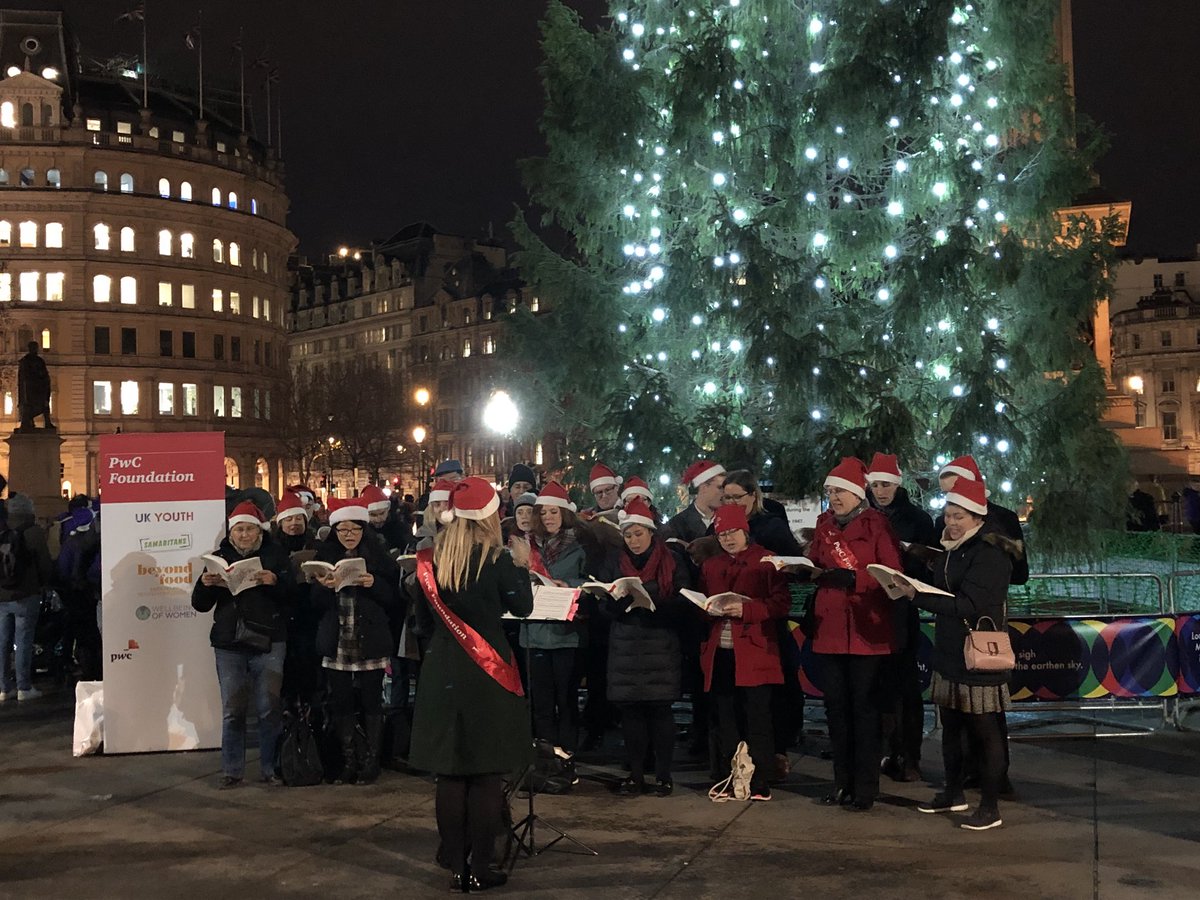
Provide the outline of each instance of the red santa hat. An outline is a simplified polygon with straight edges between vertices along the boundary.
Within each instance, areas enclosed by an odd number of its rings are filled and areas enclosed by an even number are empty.
[[[647,503],[641,497],[633,497],[618,514],[618,523],[622,531],[627,527],[633,525],[641,525],[650,529],[656,529],[656,523],[653,515]]]
[[[375,512],[386,511],[390,509],[390,502],[388,496],[384,493],[382,489],[375,485],[368,485],[360,491],[359,499],[365,502],[368,512]]]
[[[714,517],[713,530],[715,534],[719,535],[728,531],[740,529],[748,534],[750,530],[745,508],[739,504],[726,504],[717,509]]]
[[[341,499],[331,497],[328,502],[329,514],[329,526],[335,526],[342,521],[351,521],[365,523],[369,521],[369,514],[366,505],[361,498]]]
[[[824,487],[836,487],[849,491],[861,499],[865,499],[867,474],[866,466],[862,461],[854,457],[846,457],[828,473],[824,483]]]
[[[966,455],[956,458],[942,467],[939,473],[939,477],[953,475],[973,481],[984,481],[979,469],[973,457]]]
[[[315,499],[315,494],[304,485],[298,484],[286,488],[284,493],[293,494],[301,498],[302,502],[307,503],[312,503]]]
[[[241,523],[254,524],[265,530],[269,528],[269,524],[261,510],[253,502],[245,500],[235,506],[228,518],[228,524],[229,528]]]
[[[986,516],[988,511],[986,484],[981,480],[974,480],[964,477],[960,477],[945,497],[946,503],[955,505],[980,516]]]
[[[428,502],[447,502],[454,487],[455,483],[445,479],[438,479],[433,485],[429,493]]]
[[[589,488],[594,491],[599,487],[610,486],[619,487],[624,479],[619,476],[610,468],[602,463],[598,463],[592,467],[589,477]]]
[[[449,524],[456,518],[460,518],[478,521],[487,519],[495,514],[499,508],[500,500],[494,486],[483,478],[471,476],[455,483],[449,497],[447,508],[441,511],[440,518],[444,524]]]
[[[718,475],[724,474],[726,470],[722,465],[708,460],[697,460],[687,467],[683,474],[682,480],[692,487],[698,487],[705,482]]]
[[[866,478],[868,482],[877,481],[898,484],[903,482],[896,455],[876,452],[867,468]]]
[[[544,486],[538,496],[535,505],[546,506],[557,506],[573,512],[577,511],[576,505],[570,500],[565,488],[561,484],[551,481]]]
[[[653,496],[646,482],[642,479],[636,476],[631,476],[625,483],[620,495],[622,502],[627,503],[630,498],[637,496],[643,497],[648,501],[652,500]]]
[[[294,515],[303,515],[307,519],[309,515],[308,511],[300,496],[294,493],[288,492],[280,499],[276,506],[275,521],[280,523],[284,519]]]

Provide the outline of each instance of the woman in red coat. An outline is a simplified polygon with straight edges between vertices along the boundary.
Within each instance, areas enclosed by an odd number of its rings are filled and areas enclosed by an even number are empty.
[[[816,577],[813,649],[820,658],[825,708],[833,754],[835,789],[823,802],[859,811],[870,810],[878,791],[881,750],[881,714],[876,695],[880,665],[895,648],[892,602],[865,566],[875,563],[902,569],[898,541],[885,515],[866,504],[866,466],[858,459],[846,458],[826,477],[825,486],[829,507],[818,519],[808,556],[825,570]]]
[[[768,778],[775,758],[770,706],[772,685],[783,683],[776,620],[786,617],[791,603],[785,578],[771,564],[761,562],[770,552],[749,540],[749,526],[744,508],[734,503],[717,509],[713,526],[723,553],[705,561],[701,570],[702,591],[709,596],[731,591],[749,599],[709,607],[710,630],[700,649],[701,664],[717,732],[719,763],[727,767],[740,739],[739,718],[745,719],[745,738],[756,769],[751,782],[751,800],[771,800]]]

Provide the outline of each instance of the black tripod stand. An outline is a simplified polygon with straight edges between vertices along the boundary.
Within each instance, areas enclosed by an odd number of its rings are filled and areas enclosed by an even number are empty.
[[[536,814],[534,806],[535,790],[533,784],[535,765],[531,764],[525,768],[521,774],[510,783],[506,791],[506,802],[511,802],[512,796],[516,794],[522,784],[526,787],[528,801],[527,814],[520,820],[512,825],[511,832],[516,844],[514,851],[509,860],[509,872],[514,867],[517,857],[521,855],[531,858],[551,849],[562,840],[568,840],[586,853],[595,856],[599,855],[597,851]],[[544,828],[554,833],[554,837],[539,848],[536,844],[535,827],[540,824]]]

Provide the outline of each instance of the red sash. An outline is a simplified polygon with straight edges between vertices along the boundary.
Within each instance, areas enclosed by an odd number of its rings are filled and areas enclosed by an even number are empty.
[[[429,548],[417,552],[416,572],[422,588],[432,607],[471,660],[475,663],[502,687],[518,696],[524,696],[519,671],[514,664],[502,658],[497,650],[470,626],[448,609],[440,597],[432,565],[433,551]]]
[[[535,543],[531,538],[526,538],[530,548],[530,554],[529,567],[530,571],[540,574],[549,579],[553,579],[545,565],[542,556]]]
[[[831,516],[823,522],[818,523],[815,530],[815,538],[821,540],[831,549],[837,567],[854,570],[858,569],[859,564],[842,533],[835,525]]]

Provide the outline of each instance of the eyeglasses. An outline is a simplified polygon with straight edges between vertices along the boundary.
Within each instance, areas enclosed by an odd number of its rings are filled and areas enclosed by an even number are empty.
[[[726,493],[722,495],[722,500],[726,502],[737,502],[750,495],[747,491],[739,494],[732,494]]]
[[[344,527],[339,527],[335,529],[336,533],[343,536],[348,536],[361,533],[364,529],[360,526],[346,526]]]
[[[593,489],[593,495],[598,497],[616,493],[617,489],[616,486],[603,486]]]

